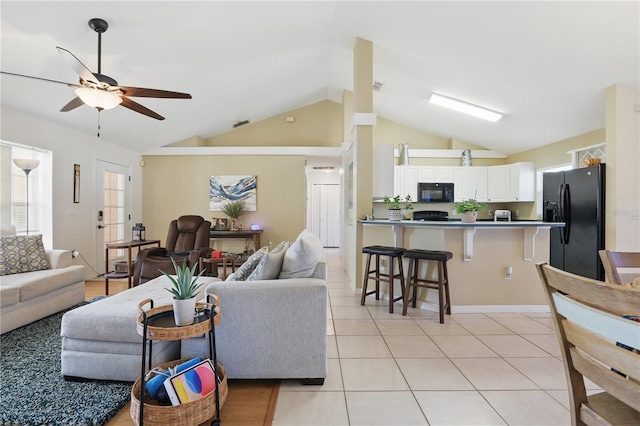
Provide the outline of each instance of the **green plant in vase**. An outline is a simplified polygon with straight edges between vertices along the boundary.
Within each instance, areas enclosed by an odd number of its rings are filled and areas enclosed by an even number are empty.
[[[404,209],[408,211],[413,209],[412,198],[409,194],[403,199],[398,195],[392,198],[385,196],[383,200],[386,208],[389,210],[389,220],[396,220],[407,219],[406,215],[403,216],[401,203],[404,202]]]
[[[196,265],[191,268],[187,265],[187,260],[183,261],[182,266],[178,266],[174,258],[170,258],[177,275],[171,275],[164,271],[158,270],[169,279],[172,285],[171,288],[165,289],[173,295],[173,308],[176,325],[181,326],[190,325],[193,323],[196,303],[196,297],[203,284],[197,282],[203,271],[195,275]]]
[[[454,202],[453,204],[454,210],[455,208],[458,213],[462,214],[462,221],[469,223],[475,222],[477,216],[477,212],[486,206],[486,204],[482,202],[478,202],[477,200],[471,198],[458,202]]]
[[[248,212],[248,207],[243,200],[238,200],[232,201],[226,203],[222,206],[221,211],[228,216],[231,220],[231,229],[236,231],[238,224],[238,218]]]

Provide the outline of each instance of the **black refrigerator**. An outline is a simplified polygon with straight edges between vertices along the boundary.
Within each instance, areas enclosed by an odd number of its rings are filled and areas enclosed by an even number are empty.
[[[543,174],[543,213],[545,222],[566,222],[565,228],[550,228],[550,265],[571,273],[603,281],[604,272],[598,251],[604,249],[605,227],[605,163],[593,166],[565,171]]]

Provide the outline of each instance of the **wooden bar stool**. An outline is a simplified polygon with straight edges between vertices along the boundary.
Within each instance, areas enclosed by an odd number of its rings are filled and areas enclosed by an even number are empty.
[[[444,324],[444,313],[451,314],[451,308],[447,267],[446,262],[452,258],[452,253],[447,251],[437,251],[415,249],[411,250],[406,250],[402,256],[409,259],[409,266],[407,278],[407,288],[404,294],[403,307],[403,311],[402,315],[406,315],[409,301],[412,300],[412,307],[416,308],[417,294],[418,287],[424,288],[437,289],[439,293],[439,311],[440,323]],[[438,280],[424,279],[419,278],[419,267],[420,260],[432,261],[436,261],[438,265]],[[413,288],[413,295],[410,294]]]
[[[376,300],[379,300],[380,282],[385,282],[389,283],[389,313],[393,313],[393,306],[394,302],[404,298],[405,292],[405,282],[403,269],[402,256],[405,251],[404,248],[380,246],[368,246],[363,248],[362,252],[367,254],[367,256],[361,300],[361,305],[365,305],[365,300],[366,296],[375,293]],[[380,260],[380,256],[388,256],[388,273],[381,273],[380,270],[381,265]],[[400,279],[402,295],[394,299],[394,279]],[[375,280],[375,290],[367,292],[368,280]],[[375,257],[375,263],[373,271],[371,268],[371,258],[373,254]],[[394,258],[398,267],[398,273],[394,273]]]

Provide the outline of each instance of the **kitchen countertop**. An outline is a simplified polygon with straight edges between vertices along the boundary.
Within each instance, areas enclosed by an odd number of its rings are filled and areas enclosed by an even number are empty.
[[[473,246],[474,236],[477,229],[481,229],[492,230],[522,228],[524,232],[524,261],[530,261],[534,258],[535,252],[535,238],[541,229],[546,229],[560,227],[565,227],[565,223],[561,222],[527,221],[503,221],[497,222],[489,220],[480,220],[473,223],[463,223],[459,220],[437,221],[416,221],[412,220],[392,221],[385,219],[375,219],[371,220],[359,220],[358,222],[365,226],[391,226],[394,234],[394,243],[396,247],[404,247],[403,228],[407,227],[426,228],[452,229],[463,228],[463,257],[465,261],[471,261],[473,254]]]
[[[473,223],[463,223],[459,220],[437,221],[417,221],[411,220],[391,221],[387,219],[375,219],[371,220],[358,220],[364,225],[418,226],[439,227],[472,227],[493,227],[500,228],[504,227],[508,228],[529,227],[565,227],[565,223],[561,222],[527,221],[523,220],[509,221],[511,222],[503,221],[498,222],[490,220],[479,220]]]

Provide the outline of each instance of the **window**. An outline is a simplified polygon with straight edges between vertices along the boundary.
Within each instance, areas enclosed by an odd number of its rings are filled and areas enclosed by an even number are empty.
[[[8,234],[24,235],[29,234],[42,234],[45,247],[52,248],[52,191],[51,176],[52,152],[12,143],[0,141],[0,174],[1,178],[0,199],[2,207],[0,217],[0,227],[3,235]],[[40,161],[39,165],[27,174],[14,163],[13,159],[31,159]]]

